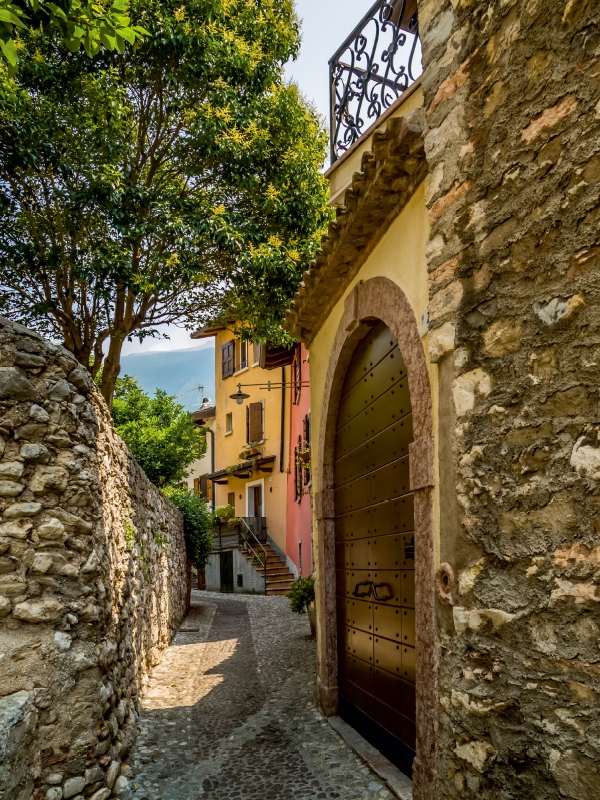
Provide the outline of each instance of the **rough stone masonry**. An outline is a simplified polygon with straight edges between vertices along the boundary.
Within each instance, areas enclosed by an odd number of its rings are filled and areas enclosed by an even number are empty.
[[[0,797],[4,800],[61,800],[67,798],[101,800],[127,792],[127,778],[121,771],[121,759],[131,745],[147,675],[178,628],[187,610],[190,587],[182,520],[178,511],[152,486],[114,430],[107,408],[88,374],[64,348],[54,346],[23,326],[5,321],[0,323]]]
[[[598,417],[600,354],[600,3],[590,0],[418,0],[424,58],[425,142],[429,171],[426,187],[431,233],[428,248],[432,358],[439,363],[441,409],[440,460],[446,464],[440,478],[443,508],[459,507],[455,519],[446,512],[441,519],[441,561],[448,563],[444,580],[453,587],[446,606],[439,609],[441,706],[439,722],[438,777],[440,798],[595,800],[600,796],[600,421]]]

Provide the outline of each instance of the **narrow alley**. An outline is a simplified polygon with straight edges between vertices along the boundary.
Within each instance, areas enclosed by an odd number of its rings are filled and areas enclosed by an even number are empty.
[[[315,701],[315,641],[309,637],[308,618],[290,613],[287,598],[276,597],[222,595],[193,591],[191,612],[152,675],[143,704],[139,738],[129,757],[132,797],[149,800],[286,800],[290,798],[339,798],[345,800],[392,798],[391,792],[369,771],[319,713]]]

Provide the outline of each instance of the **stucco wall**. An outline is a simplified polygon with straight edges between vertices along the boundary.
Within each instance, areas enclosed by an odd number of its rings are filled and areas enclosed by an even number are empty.
[[[304,494],[296,501],[295,449],[298,445],[298,438],[302,437],[304,447],[304,417],[310,414],[311,406],[310,385],[301,390],[298,404],[294,403],[294,390],[289,391],[290,436],[289,441],[289,466],[287,488],[287,528],[285,556],[292,573],[297,577],[300,572],[299,546],[302,542],[302,574],[306,576],[312,574],[312,520],[311,487],[303,484]],[[303,344],[301,351],[302,365],[301,381],[310,383],[310,366],[308,362],[308,352]]]
[[[249,560],[244,553],[237,549],[233,549],[233,581],[234,593],[243,594],[265,594],[265,583],[262,571]],[[221,592],[220,553],[212,553],[206,568],[206,591]],[[242,587],[238,586],[238,575],[242,575]]]
[[[314,454],[312,459],[314,476],[320,482],[323,459],[323,442],[318,440],[318,434],[321,429],[321,419],[327,375],[333,345],[344,311],[345,302],[358,282],[381,276],[387,277],[401,287],[414,311],[417,321],[427,311],[428,299],[427,268],[425,254],[429,230],[424,198],[424,188],[422,184],[417,190],[353,280],[348,285],[342,297],[336,304],[310,345],[311,403]],[[435,405],[437,374],[437,367],[430,364],[430,375]],[[427,333],[424,333],[424,344],[427,352]]]
[[[257,481],[264,481],[263,502],[263,514],[267,519],[268,533],[284,551],[286,544],[286,505],[288,457],[288,447],[284,446],[284,462],[282,471],[280,462],[281,444],[281,416],[282,388],[276,388],[269,392],[254,384],[281,383],[282,369],[264,370],[257,365],[253,365],[223,380],[221,365],[221,348],[235,337],[227,330],[218,332],[215,338],[216,378],[216,406],[217,412],[215,424],[216,450],[216,471],[223,470],[238,463],[240,454],[247,446],[246,431],[246,410],[248,403],[264,401],[264,425],[265,441],[261,448],[263,456],[275,456],[273,471],[269,473],[255,469],[250,479],[241,479],[229,475],[227,484],[216,485],[216,505],[227,505],[227,493],[235,492],[235,508],[237,516],[247,516],[247,485]],[[285,442],[289,441],[289,386],[285,393]],[[243,384],[243,392],[250,397],[240,405],[229,397],[237,392],[238,382]],[[233,415],[233,433],[226,433],[226,416],[229,412]],[[285,368],[286,380],[290,381],[290,367]],[[248,356],[252,357],[251,345]]]
[[[419,18],[424,52],[425,146],[430,169],[426,197],[432,229],[428,247],[432,355],[439,365],[441,399],[440,450],[446,455],[439,486],[446,512],[441,522],[441,560],[450,563],[456,577],[450,605],[437,607],[441,646],[439,730],[438,798],[597,799],[600,785],[599,648],[600,625],[598,488],[600,457],[598,419],[600,200],[600,6],[591,0],[419,0]]]
[[[131,744],[147,675],[183,619],[189,599],[189,577],[181,517],[178,511],[152,486],[112,427],[110,415],[86,372],[65,349],[51,345],[23,327],[2,322],[0,335],[0,796],[9,800],[90,795],[99,800],[124,789],[125,778],[118,778],[121,758]]]

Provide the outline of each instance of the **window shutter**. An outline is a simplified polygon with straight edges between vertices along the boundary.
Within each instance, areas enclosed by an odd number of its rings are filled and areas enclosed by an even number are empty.
[[[261,401],[256,403],[250,403],[248,407],[249,425],[248,442],[260,441],[264,438],[263,431],[263,405]]]
[[[246,405],[246,439],[248,443],[252,440],[250,434],[250,407]]]
[[[224,379],[234,374],[235,370],[235,342],[232,341],[222,346],[222,378]]]

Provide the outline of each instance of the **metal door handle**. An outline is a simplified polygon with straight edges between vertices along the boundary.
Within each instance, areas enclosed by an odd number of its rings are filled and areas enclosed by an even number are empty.
[[[376,601],[381,602],[386,602],[390,600],[394,597],[394,593],[391,586],[388,584],[382,583],[380,584],[372,584],[373,595]],[[382,588],[387,588],[390,593],[388,597],[380,597],[376,590]]]
[[[371,590],[373,586],[372,581],[365,581],[363,582],[357,583],[353,592],[353,596],[359,598],[363,597],[367,597],[371,594]],[[360,586],[367,586],[369,587],[367,591],[361,592],[358,591]]]

